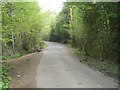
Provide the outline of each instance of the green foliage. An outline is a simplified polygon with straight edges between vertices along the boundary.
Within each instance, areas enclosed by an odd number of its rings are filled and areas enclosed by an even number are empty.
[[[0,84],[0,88],[3,90],[7,90],[9,87],[10,82],[12,79],[8,74],[11,67],[9,64],[5,63],[3,63],[2,68],[2,77],[1,75],[2,79],[2,82]]]
[[[47,45],[43,42],[41,46],[42,49],[43,47],[43,50],[46,46]]]
[[[86,52],[77,50],[76,49],[75,54],[80,57],[84,57],[85,55],[85,53]]]
[[[43,40],[48,41],[49,39],[49,37],[50,31],[52,27],[51,26],[55,24],[56,16],[56,14],[52,12],[48,11],[47,11],[43,13],[43,17],[46,19],[43,20],[44,26],[41,32],[41,33]]]
[[[83,3],[79,2],[79,3],[68,2],[67,4],[66,2],[63,8],[63,9],[59,15],[58,18],[56,25],[52,28],[51,33],[51,41],[67,42],[71,44],[74,47],[78,48],[83,54],[83,56],[86,56],[91,57],[97,59],[115,61],[113,62],[117,62],[118,52],[118,3],[108,2],[110,3],[95,3],[97,4],[89,3]]]
[[[118,53],[119,49],[118,48],[119,37],[118,36],[118,3],[110,2],[106,3],[104,2],[100,3],[96,3],[96,4],[84,2],[85,3],[79,2],[68,2],[66,3],[65,3],[63,8],[61,12],[58,16],[56,24],[53,26],[52,27],[50,35],[50,39],[51,41],[66,42],[72,46],[78,49],[78,51],[74,52],[81,58],[79,59],[83,58],[83,60],[81,61],[85,62],[92,67],[94,67],[100,71],[103,72],[107,73],[108,75],[112,75],[118,77],[118,65],[119,65],[117,61],[119,56]],[[95,59],[90,59],[93,58]]]
[[[4,56],[9,55],[9,56],[12,55],[12,56],[16,54],[17,53],[21,54],[25,51],[29,52],[33,52],[35,51],[35,47],[36,45],[39,46],[42,44],[42,38],[41,31],[44,27],[44,25],[43,20],[46,18],[42,17],[45,15],[40,12],[40,8],[38,7],[37,3],[29,2],[4,2],[2,6],[2,45],[3,51],[2,51]]]
[[[80,62],[83,63],[87,64],[88,66],[97,70],[104,73],[104,74],[108,74],[107,75],[112,77],[115,78],[116,78],[120,75],[118,71],[119,69],[119,63],[117,63],[113,61],[105,60],[101,60],[88,57],[85,56],[83,51],[76,50],[75,53],[80,59]]]
[[[0,56],[0,59],[4,60],[17,58],[21,56],[20,54],[14,54],[16,55],[8,56]]]
[[[50,38],[50,41],[62,42],[67,43],[67,41],[69,38],[68,30],[69,28],[69,21],[68,21],[70,17],[69,16],[69,7],[65,5],[65,7],[64,7],[62,12],[59,14],[56,20],[56,24],[51,26],[51,30],[49,40]]]
[[[0,56],[0,59],[4,60],[17,58],[21,56],[22,55],[33,52],[37,51],[36,48],[36,46],[41,48],[45,48],[45,44],[42,39],[42,35],[44,35],[42,31],[43,30],[49,25],[47,23],[47,25],[45,24],[47,15],[46,14],[41,12],[40,8],[37,3],[38,2],[2,2],[2,40],[1,38],[2,44],[2,56]],[[0,88],[3,88],[1,89],[6,90],[9,86],[10,81],[11,79],[8,75],[8,74],[10,67],[9,65],[5,64],[6,65],[2,67],[2,83],[0,83]],[[51,23],[50,21],[49,24]]]

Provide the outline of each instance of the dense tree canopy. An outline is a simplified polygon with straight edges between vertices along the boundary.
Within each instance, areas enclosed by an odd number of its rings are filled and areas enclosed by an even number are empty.
[[[56,24],[51,31],[50,40],[54,41],[67,42],[71,44],[73,46],[79,48],[79,49],[84,56],[87,56],[99,59],[106,60],[110,60],[117,61],[118,53],[117,55],[118,49],[117,50],[118,46],[118,3],[95,3],[97,4],[89,3],[79,3],[67,2],[69,3],[65,3],[63,9],[59,15],[57,19],[58,19]]]
[[[17,53],[18,53],[22,54],[24,51],[31,52],[35,51],[36,47],[42,47],[43,45],[43,43],[41,35],[41,30],[47,25],[44,25],[45,16],[44,15],[41,11],[40,13],[40,7],[36,4],[38,3],[30,2],[4,2],[2,5],[2,49],[3,55],[13,55]]]
[[[20,56],[28,53],[35,52],[38,48],[42,48],[46,45],[43,42],[43,40],[47,40],[59,42],[66,43],[70,44],[73,47],[77,48],[79,51],[78,51],[81,56],[86,57],[95,58],[96,62],[100,61],[102,62],[101,64],[97,63],[93,64],[94,66],[97,65],[103,70],[109,67],[114,67],[114,69],[108,69],[110,70],[114,70],[112,74],[117,75],[118,75],[117,69],[118,69],[116,62],[117,62],[118,58],[118,50],[119,52],[118,45],[119,40],[118,25],[119,25],[118,20],[119,20],[118,15],[118,9],[119,3],[111,2],[107,3],[103,2],[104,3],[99,3],[77,2],[68,2],[64,3],[64,6],[62,10],[58,15],[54,13],[49,11],[45,12],[41,12],[40,8],[36,2],[2,2],[2,6],[1,4],[2,10],[2,21],[2,31],[1,29],[2,35],[2,39],[0,39],[2,43],[2,54],[0,57],[0,59],[7,59],[4,57],[9,56],[14,56],[17,54]],[[5,67],[0,66],[0,67],[4,68],[2,70],[2,84],[0,81],[0,89],[2,86],[6,90],[9,86],[10,77],[8,77],[8,73],[9,69],[8,68],[6,69],[7,64]],[[114,64],[109,65],[108,61]],[[92,63],[91,59],[88,60]],[[107,64],[103,62],[107,61]],[[69,1],[73,1],[71,0],[66,0]],[[119,14],[120,16],[120,11]],[[11,58],[6,58],[9,59]]]
[[[61,13],[57,16],[56,23],[56,24],[51,27],[52,29],[50,35],[50,40],[53,41],[66,42],[67,42],[67,40],[69,37],[68,31],[69,29],[69,17],[70,19],[68,12],[69,14],[69,10],[68,6],[64,6],[63,10],[61,11],[63,12],[59,12]]]

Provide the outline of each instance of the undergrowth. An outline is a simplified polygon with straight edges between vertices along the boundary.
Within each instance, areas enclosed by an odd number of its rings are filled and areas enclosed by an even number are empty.
[[[88,66],[97,70],[113,78],[118,79],[119,73],[118,72],[119,64],[115,62],[113,62],[109,60],[107,60],[95,59],[88,57],[86,57],[83,52],[76,50],[75,53],[79,58],[81,63],[87,64]]]
[[[9,87],[10,82],[12,78],[8,75],[9,71],[11,67],[11,65],[7,63],[3,63],[2,66],[2,72],[1,76],[2,78],[2,82],[0,84],[0,89],[3,90],[7,90]]]

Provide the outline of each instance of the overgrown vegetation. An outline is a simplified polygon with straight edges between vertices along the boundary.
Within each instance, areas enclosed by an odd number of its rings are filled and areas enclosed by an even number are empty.
[[[80,62],[84,64],[86,64],[90,67],[94,69],[104,73],[104,74],[109,76],[112,77],[117,80],[118,76],[119,63],[116,63],[111,61],[111,62],[108,60],[103,60],[103,61],[95,59],[88,57],[84,56],[86,57],[83,56],[81,52],[76,50],[75,53],[80,59]]]
[[[98,62],[100,62],[98,65],[99,70],[104,71],[108,68],[109,64],[113,62],[115,64],[112,64],[112,68],[116,68],[111,70],[116,70],[111,73],[113,73],[118,75],[118,66],[115,65],[118,65],[118,43],[119,39],[118,34],[118,4],[120,3],[112,2],[107,2],[109,3],[104,2],[100,3],[98,2],[94,4],[91,2],[92,3],[83,2],[85,3],[77,2],[67,2],[66,4],[65,2],[63,9],[59,15],[57,19],[57,23],[53,27],[51,31],[50,38],[51,41],[64,42],[66,42],[70,44],[74,47],[77,48],[80,55],[78,56],[81,56],[93,58],[96,60],[96,64]],[[92,62],[92,59],[91,61],[88,62]],[[95,64],[93,65],[94,67],[95,65]]]
[[[69,30],[69,17],[68,12],[69,14],[69,8],[66,6],[65,6],[62,11],[61,13],[60,11],[60,13],[57,17],[55,24],[54,23],[51,27],[51,30],[49,40],[51,41],[62,42],[67,43],[68,39],[70,36],[68,32]]]
[[[45,44],[43,40],[44,38],[45,40],[48,36],[49,35],[45,33],[48,33],[50,29],[49,25],[54,21],[55,15],[53,16],[52,17],[53,13],[48,11],[47,13],[47,11],[43,13],[37,3],[38,2],[2,2],[2,39],[0,40],[2,43],[2,56],[0,56],[0,60],[4,60],[17,58],[23,55],[34,52],[38,51],[42,51],[38,49],[40,49],[45,48]],[[4,64],[2,68],[2,80],[3,78],[2,85],[0,82],[0,86],[3,90],[8,88],[9,86],[10,79],[11,79],[8,74],[9,68],[9,64]]]
[[[0,84],[0,89],[3,90],[7,90],[9,87],[10,82],[12,79],[8,74],[11,67],[11,65],[7,63],[3,63],[2,66],[2,74],[1,79],[2,77],[2,82]]]
[[[70,44],[72,46],[78,49],[77,53],[76,53],[78,56],[83,58],[82,62],[86,62],[91,66],[93,66],[103,72],[107,72],[109,74],[113,75],[118,76],[118,71],[117,73],[118,67],[118,50],[119,52],[118,45],[119,40],[118,33],[118,3],[95,3],[97,4],[89,3],[80,3],[66,2],[62,10],[58,16],[57,15],[51,12],[46,12],[42,13],[40,9],[37,4],[38,3],[30,2],[3,2],[2,5],[2,39],[0,40],[2,43],[2,56],[0,56],[0,59],[4,59],[4,60],[16,58],[21,56],[25,54],[37,51],[38,48],[44,48],[45,46],[43,39],[46,40],[61,42]],[[3,89],[5,89],[9,87],[9,81],[12,79],[8,76],[8,72],[10,67],[9,65],[5,65],[2,68],[3,71],[2,76],[3,81],[0,85]]]
[[[3,56],[7,55],[9,56],[17,54],[23,54],[23,52],[29,52],[27,53],[34,52],[36,49],[36,47],[41,47],[41,49],[43,45],[43,41],[41,35],[41,31],[43,27],[44,27],[42,22],[43,20],[43,16],[41,12],[40,13],[40,9],[37,4],[38,3],[28,2],[15,2],[17,3],[9,2],[4,2],[2,6],[2,46],[3,50],[2,52]]]
[[[1,55],[0,60],[4,60],[13,59],[20,57],[22,55],[17,54],[15,55],[9,56],[5,55],[7,56],[2,56]]]

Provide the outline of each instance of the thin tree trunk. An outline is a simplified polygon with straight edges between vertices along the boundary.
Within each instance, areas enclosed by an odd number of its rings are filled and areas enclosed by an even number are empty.
[[[12,32],[12,44],[13,54],[15,54],[15,44],[14,40],[13,29]]]

